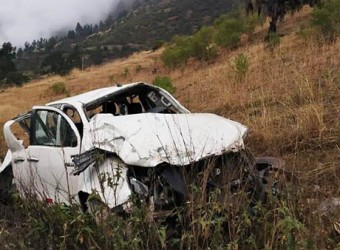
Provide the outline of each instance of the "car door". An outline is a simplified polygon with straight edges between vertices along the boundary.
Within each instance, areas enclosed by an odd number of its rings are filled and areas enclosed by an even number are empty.
[[[18,189],[25,196],[34,196],[42,200],[49,202],[62,202],[71,203],[78,190],[78,177],[70,175],[73,165],[71,155],[79,154],[81,141],[79,133],[76,127],[69,117],[57,108],[43,106],[41,107],[34,107],[30,115],[29,140],[27,147],[23,147],[15,152],[12,161],[13,172]]]

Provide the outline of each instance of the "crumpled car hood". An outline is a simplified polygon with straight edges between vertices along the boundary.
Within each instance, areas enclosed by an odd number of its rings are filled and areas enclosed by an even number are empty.
[[[92,138],[92,145],[96,148],[115,153],[120,157],[125,164],[147,167],[153,167],[164,162],[174,165],[186,165],[212,155],[220,155],[229,151],[237,151],[244,147],[243,139],[248,129],[240,123],[212,114],[169,114],[143,113],[141,114],[122,116],[115,116],[108,114],[99,114],[93,117],[90,122],[90,127]]]

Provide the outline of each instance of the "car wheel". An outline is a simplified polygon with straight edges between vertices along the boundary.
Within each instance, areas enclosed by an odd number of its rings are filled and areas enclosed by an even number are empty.
[[[298,179],[294,174],[285,169],[284,165],[284,161],[278,158],[268,157],[256,158],[256,168],[258,172],[259,179],[262,190],[262,199],[265,203],[272,199],[277,199],[292,198],[293,192],[297,191]]]

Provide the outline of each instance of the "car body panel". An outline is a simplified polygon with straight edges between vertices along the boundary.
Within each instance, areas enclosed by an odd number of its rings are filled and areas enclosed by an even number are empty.
[[[244,147],[243,138],[248,129],[241,124],[213,114],[163,114],[143,113],[124,117],[122,116],[113,116],[109,114],[97,114],[90,122],[90,127],[93,146],[103,150],[112,152],[117,154],[123,162],[129,165],[134,165],[146,167],[154,167],[161,163],[165,162],[174,165],[186,165],[212,155],[220,155],[229,151],[237,151]]]
[[[86,193],[100,196],[100,200],[104,202],[108,207],[113,208],[128,202],[131,194],[132,193],[128,183],[127,172],[127,168],[125,164],[117,157],[112,157],[105,159],[100,163],[88,168],[82,173],[81,178],[85,178],[83,184],[80,188],[80,191]]]
[[[138,82],[121,86],[117,86],[100,89],[49,103],[45,106],[34,106],[31,112],[8,121],[4,126],[4,136],[10,151],[7,155],[0,169],[0,173],[11,164],[13,168],[14,180],[21,195],[26,196],[33,194],[40,199],[69,203],[77,199],[77,193],[82,192],[90,195],[97,193],[102,201],[112,208],[125,203],[129,200],[132,190],[128,177],[128,170],[132,165],[146,169],[153,169],[164,163],[170,165],[183,166],[213,156],[217,156],[230,152],[237,152],[245,147],[243,139],[246,135],[248,129],[240,123],[212,114],[192,114],[165,90],[145,83]],[[64,120],[76,137],[77,144],[66,145],[59,143],[65,131],[60,127],[53,136],[53,141],[43,141],[47,139],[42,136],[46,131],[43,125],[35,125],[46,122],[49,113],[56,113],[58,118],[55,125]],[[74,164],[72,156],[84,155],[94,149],[102,150],[107,158],[97,159],[75,176],[71,174]],[[11,130],[11,126],[27,118],[31,118],[32,122],[26,132],[30,137],[30,143],[27,147]],[[99,106],[108,101],[119,103],[119,114],[100,113]],[[143,110],[136,114],[125,112],[122,106],[135,103],[135,100],[143,105]],[[72,107],[80,116],[81,128],[77,126],[77,122],[65,111],[65,107]],[[135,187],[143,190],[144,184],[139,179],[134,179]],[[159,108],[170,109],[163,113],[164,109]],[[43,127],[37,132],[39,126]]]
[[[11,129],[11,125],[20,120],[20,117],[5,124],[5,139],[9,148],[12,152],[11,163],[15,178],[14,180],[19,192],[25,196],[38,196],[39,199],[47,199],[60,202],[69,202],[72,195],[77,194],[79,179],[69,174],[72,170],[67,167],[73,165],[71,155],[79,153],[80,147],[80,137],[75,126],[70,119],[63,112],[56,108],[45,106],[35,106],[32,111],[51,112],[58,114],[59,120],[64,119],[69,125],[77,138],[78,144],[73,147],[63,147],[47,145],[29,145],[26,149],[23,145],[15,136]],[[59,135],[55,135],[57,139]]]

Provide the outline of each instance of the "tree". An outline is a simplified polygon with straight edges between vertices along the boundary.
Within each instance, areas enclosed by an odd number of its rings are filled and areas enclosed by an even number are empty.
[[[102,49],[98,46],[97,46],[96,50],[92,51],[91,51],[90,55],[90,59],[93,64],[98,65],[102,63],[103,61],[103,57],[104,57]]]
[[[82,60],[81,56],[82,52],[80,48],[77,46],[75,46],[72,51],[69,55],[63,54],[59,51],[54,52],[49,55],[45,57],[43,63],[41,64],[41,68],[42,68],[44,73],[53,73],[57,74],[64,75],[68,74],[72,69],[73,68],[82,68]]]
[[[24,45],[25,46],[24,51],[27,52],[31,50],[31,46],[29,42],[26,41]]]
[[[79,36],[81,35],[83,31],[83,27],[81,26],[79,22],[78,22],[76,26],[75,32],[76,30],[76,35]]]
[[[15,59],[16,55],[16,48],[12,46],[10,42],[8,42],[3,44],[1,49],[0,50],[0,84],[10,84],[12,83],[17,84],[21,84],[26,81],[29,79],[24,75],[23,74],[16,71],[16,66],[14,62],[12,61]]]
[[[256,8],[258,16],[263,15],[267,15],[270,19],[270,24],[267,39],[271,33],[276,33],[277,27],[277,21],[282,20],[288,11],[298,11],[304,5],[308,4],[312,6],[321,0],[245,0],[245,9],[247,14],[252,14]]]
[[[55,52],[47,56],[44,60],[41,66],[46,73],[54,73],[62,75],[68,74],[70,70],[70,69],[67,64],[67,60],[66,59],[61,52],[57,51],[59,52]]]
[[[17,52],[17,56],[18,58],[22,57],[23,53],[24,53],[22,48],[19,48]]]
[[[45,45],[45,51],[47,52],[52,50],[57,43],[57,38],[53,36],[49,38]]]
[[[0,51],[0,81],[4,80],[7,77],[8,73],[16,71],[16,67],[13,61],[14,57],[15,59],[16,54],[15,52],[16,48],[12,46],[10,42],[4,42]]]
[[[82,67],[82,52],[77,44],[73,49],[71,53],[68,56],[66,60],[67,67],[70,69],[74,68],[78,68],[81,69]]]
[[[69,30],[68,33],[68,38],[70,39],[74,39],[76,36],[76,34],[74,30]]]

